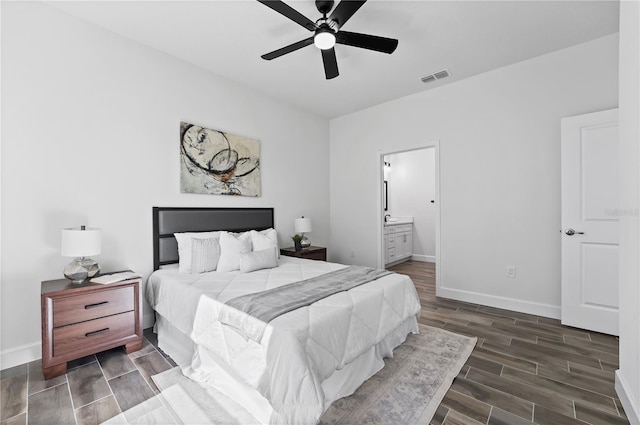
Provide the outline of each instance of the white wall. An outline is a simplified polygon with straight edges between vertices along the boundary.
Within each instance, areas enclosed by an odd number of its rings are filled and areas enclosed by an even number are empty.
[[[620,218],[620,336],[620,368],[616,373],[616,389],[631,424],[640,424],[640,218],[638,214],[640,207],[640,69],[640,2],[622,1],[620,7],[620,142],[621,210],[628,212]]]
[[[333,236],[331,247],[335,260],[377,265],[378,188],[379,152],[399,151],[408,146],[435,140],[440,140],[440,192],[441,208],[440,295],[559,318],[560,291],[560,118],[568,116],[618,107],[618,38],[615,34],[377,106],[332,120],[330,141],[331,211],[331,232]],[[517,279],[506,278],[506,265],[517,265]],[[350,249],[357,249],[356,259],[350,258]]]
[[[219,206],[273,207],[281,244],[289,246],[294,218],[305,214],[313,219],[313,242],[326,247],[329,241],[328,121],[258,94],[171,57],[74,18],[41,3],[2,2],[2,209],[1,332],[2,369],[40,357],[40,281],[62,277],[62,268],[71,260],[60,256],[60,228],[86,224],[104,229],[102,254],[96,257],[105,271],[130,268],[147,276],[152,271],[151,206]],[[179,188],[179,124],[182,120],[258,139],[261,143],[262,196],[258,198],[181,194]],[[301,157],[314,158],[306,163],[305,179],[297,178],[296,160]]]
[[[434,261],[436,253],[435,246],[435,229],[436,223],[435,204],[430,202],[435,199],[435,148],[426,148],[398,153],[386,156],[391,164],[389,172],[390,177],[388,185],[389,201],[389,209],[388,214],[401,217],[410,216],[414,217],[413,246],[413,252],[415,259],[426,261]]]

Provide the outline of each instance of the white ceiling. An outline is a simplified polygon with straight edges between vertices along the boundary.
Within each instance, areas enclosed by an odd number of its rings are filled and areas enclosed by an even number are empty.
[[[256,1],[92,1],[48,2],[68,13],[103,27],[123,36],[174,56],[219,75],[322,116],[332,118],[490,70],[607,35],[618,31],[619,1],[407,1],[369,0],[344,26],[345,30],[399,39],[398,49],[391,55],[340,45],[335,46],[340,76],[331,80],[325,80],[320,52],[312,45],[271,61],[261,60],[260,55],[308,37],[310,32]],[[314,21],[320,16],[311,0],[285,2]],[[421,83],[421,77],[445,68],[450,71],[451,77],[428,84]]]

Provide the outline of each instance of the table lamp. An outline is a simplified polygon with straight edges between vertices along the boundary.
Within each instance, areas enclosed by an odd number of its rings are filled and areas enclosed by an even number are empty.
[[[303,249],[307,248],[311,245],[309,240],[304,233],[308,233],[312,232],[311,219],[303,217],[295,219],[294,228],[296,234],[302,234],[301,246]]]
[[[65,277],[75,283],[80,283],[96,275],[100,269],[98,263],[89,257],[90,256],[101,254],[101,229],[93,228],[86,228],[86,226],[82,226],[78,228],[66,228],[62,230],[61,247],[61,255],[68,257],[75,257],[75,259],[65,267],[64,272]]]

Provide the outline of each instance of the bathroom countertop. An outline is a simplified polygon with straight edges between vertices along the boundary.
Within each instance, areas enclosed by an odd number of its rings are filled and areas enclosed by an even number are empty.
[[[414,220],[413,221],[413,217],[390,217],[387,222],[384,223],[385,226],[399,225],[402,224],[412,224]]]

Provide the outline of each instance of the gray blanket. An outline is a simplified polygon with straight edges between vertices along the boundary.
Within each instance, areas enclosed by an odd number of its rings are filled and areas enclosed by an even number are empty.
[[[227,301],[225,305],[232,308],[223,308],[218,319],[223,323],[233,327],[246,337],[260,343],[267,323],[279,316],[298,308],[306,306],[336,293],[349,290],[353,288],[392,273],[388,271],[360,266],[349,266],[319,276],[260,292],[237,297]],[[235,313],[233,309],[242,311],[251,317]]]

